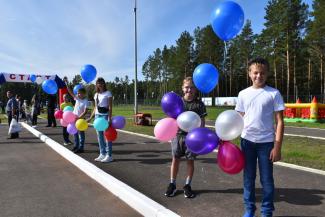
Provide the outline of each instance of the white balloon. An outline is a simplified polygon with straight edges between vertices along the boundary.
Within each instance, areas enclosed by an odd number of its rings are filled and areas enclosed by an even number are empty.
[[[244,126],[244,122],[242,117],[237,111],[233,110],[227,110],[218,115],[215,124],[215,129],[218,136],[221,140],[228,141],[232,140],[236,138],[242,133]]]
[[[182,113],[177,117],[177,123],[180,129],[181,129],[186,132],[188,132],[192,130],[201,126],[201,119],[199,116],[199,115],[192,111],[186,111]]]
[[[43,79],[42,77],[37,77],[35,82],[40,85],[41,83],[42,85]]]

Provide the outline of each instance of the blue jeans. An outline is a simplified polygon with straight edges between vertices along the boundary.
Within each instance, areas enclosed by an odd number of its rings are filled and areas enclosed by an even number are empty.
[[[255,143],[245,139],[241,138],[241,147],[245,157],[244,178],[244,193],[243,197],[246,210],[247,213],[251,213],[253,215],[256,209],[255,202],[255,184],[256,172],[257,158],[258,162],[260,177],[260,182],[262,186],[263,197],[261,207],[261,212],[263,217],[272,217],[272,213],[274,210],[274,191],[273,168],[273,162],[269,159],[270,153],[274,146],[274,142],[262,143]]]
[[[84,149],[85,136],[85,132],[83,131],[78,131],[78,133],[74,134],[74,137],[75,147],[79,149]]]
[[[97,133],[98,142],[99,144],[100,154],[105,155],[113,156],[112,155],[112,142],[107,141],[104,135],[104,131],[96,131]],[[99,117],[102,117],[108,120],[108,115],[95,115],[95,119]]]

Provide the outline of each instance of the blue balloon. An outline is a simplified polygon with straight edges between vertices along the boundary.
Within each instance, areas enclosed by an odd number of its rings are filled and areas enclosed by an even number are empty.
[[[58,87],[55,81],[53,80],[45,80],[42,84],[42,89],[48,94],[56,94],[58,89]]]
[[[219,75],[218,71],[214,65],[206,63],[205,63],[198,65],[195,69],[193,75],[193,80],[195,85],[200,91],[204,93],[208,93],[212,91],[218,83],[218,79]]]
[[[93,124],[94,128],[98,131],[105,131],[108,127],[109,125],[107,120],[102,117],[98,117],[100,118],[96,118]]]
[[[92,65],[88,65],[90,64],[86,65],[81,69],[81,76],[83,80],[87,83],[89,83],[95,79],[96,77],[97,72],[96,68]]]
[[[32,81],[34,83],[36,80],[36,75],[32,74],[30,76],[31,83]]]
[[[212,15],[212,22],[211,20],[212,27],[214,31],[221,40],[227,41],[233,38],[239,33],[243,26],[244,22],[244,14],[243,10],[240,5],[232,1],[227,1],[220,3],[213,12]]]
[[[78,94],[78,90],[81,88],[83,88],[83,85],[82,84],[78,84],[73,88],[73,92],[75,96],[76,95]]]

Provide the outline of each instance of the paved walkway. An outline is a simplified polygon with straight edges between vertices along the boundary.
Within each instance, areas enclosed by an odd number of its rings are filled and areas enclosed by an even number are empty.
[[[120,217],[130,216],[131,217],[142,216],[120,200],[79,170],[51,149],[44,143],[25,130],[20,135],[21,139],[7,140],[8,127],[4,125],[0,125],[0,216],[3,217],[71,217],[105,217],[109,216]]]

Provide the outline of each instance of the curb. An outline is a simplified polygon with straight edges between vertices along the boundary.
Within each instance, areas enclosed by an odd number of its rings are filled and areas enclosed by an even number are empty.
[[[116,196],[122,200],[131,207],[144,216],[153,217],[180,217],[179,215],[173,212],[160,204],[149,198],[140,192],[134,189],[112,176],[108,174],[91,163],[85,160],[64,147],[44,134],[36,130],[27,124],[25,123],[21,123],[22,126],[33,134],[63,157],[74,165],[105,188]]]

